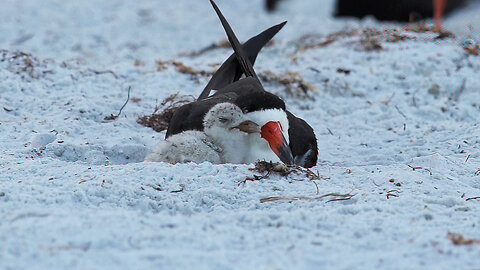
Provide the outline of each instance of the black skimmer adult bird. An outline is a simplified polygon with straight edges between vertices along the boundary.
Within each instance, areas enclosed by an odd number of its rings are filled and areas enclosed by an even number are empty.
[[[390,0],[336,0],[336,16],[341,17],[356,17],[361,18],[371,14],[379,20],[390,21],[412,21],[412,19],[421,19],[434,17],[436,30],[440,30],[441,26],[441,19],[444,13],[450,12],[466,3],[466,0]]]
[[[175,163],[182,163],[193,162],[197,163],[206,162],[210,162],[215,164],[226,163],[245,163],[248,153],[240,151],[237,147],[239,145],[245,145],[249,139],[248,134],[260,134],[261,130],[259,125],[247,119],[245,115],[238,106],[231,103],[219,103],[212,107],[205,116],[203,121],[204,131],[190,130],[179,133],[169,137],[157,145],[155,149],[144,159],[147,161]]]
[[[223,26],[234,52],[222,65],[213,76],[199,97],[197,101],[185,105],[179,108],[174,112],[167,130],[166,138],[187,130],[204,130],[205,126],[202,120],[211,108],[219,103],[230,102],[238,106],[243,112],[247,118],[261,126],[261,136],[256,136],[252,133],[249,141],[242,145],[237,145],[238,151],[247,153],[246,163],[260,160],[275,161],[280,160],[287,165],[295,164],[305,167],[311,167],[316,165],[318,153],[317,142],[312,127],[286,110],[284,101],[277,96],[264,90],[253,68],[256,57],[261,49],[283,26],[286,22],[272,27],[247,41],[242,47],[230,26],[214,2],[210,0]],[[210,95],[211,90],[216,90],[214,94]],[[243,74],[246,78],[240,78]]]

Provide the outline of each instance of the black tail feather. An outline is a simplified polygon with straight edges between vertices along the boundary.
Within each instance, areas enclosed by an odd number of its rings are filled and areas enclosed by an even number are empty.
[[[241,66],[242,70],[247,77],[251,77],[258,78],[254,70],[252,65],[248,59],[241,45],[229,24],[213,0],[210,1],[218,16],[222,24],[227,35],[229,41],[235,53],[237,59]]]
[[[234,52],[221,66],[212,77],[198,98],[199,100],[207,98],[209,96],[212,89],[220,89],[233,82],[236,81],[244,74]],[[286,23],[286,21],[271,27],[259,34],[251,38],[241,46],[246,54],[250,62],[253,66],[259,52],[283,27]]]

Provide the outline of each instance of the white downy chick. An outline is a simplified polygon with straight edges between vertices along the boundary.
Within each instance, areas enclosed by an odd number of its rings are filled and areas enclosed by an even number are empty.
[[[159,143],[151,153],[145,157],[145,161],[160,162],[167,162],[172,164],[179,163],[185,163],[192,162],[196,163],[209,162],[215,164],[220,164],[221,160],[220,153],[222,149],[216,146],[212,139],[207,136],[204,132],[198,131],[187,131],[174,135]]]
[[[162,161],[172,163],[182,163],[191,162],[200,163],[205,161],[217,164],[222,163],[243,163],[247,152],[246,145],[248,139],[247,135],[251,133],[259,133],[260,129],[257,124],[247,119],[238,106],[230,103],[220,103],[211,108],[204,118],[204,131],[187,131],[171,136],[159,144],[153,152],[146,157],[145,161]]]

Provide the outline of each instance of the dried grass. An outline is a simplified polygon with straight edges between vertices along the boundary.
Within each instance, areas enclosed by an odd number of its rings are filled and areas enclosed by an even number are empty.
[[[7,66],[6,67],[7,70],[20,76],[22,80],[30,81],[33,79],[38,79],[44,76],[49,73],[53,73],[53,70],[46,70],[46,63],[50,60],[45,60],[41,61],[35,57],[30,54],[19,51],[12,52],[7,50],[0,50],[0,63],[5,62]]]
[[[306,179],[311,180],[327,180],[331,178],[321,176],[318,171],[315,173],[308,168],[304,168],[296,165],[290,165],[288,166],[282,163],[276,163],[264,161],[260,161],[255,163],[255,168],[249,168],[249,170],[264,174],[260,176],[256,175],[252,178],[248,177],[244,181],[250,180],[251,181],[263,179],[268,178],[272,173],[282,175],[280,176],[286,177],[293,173],[299,175],[303,175]]]
[[[155,60],[157,71],[161,71],[165,70],[170,66],[171,66],[175,67],[176,71],[180,73],[194,76],[195,78],[200,76],[207,77],[213,75],[213,72],[209,71],[202,70],[198,70],[192,67],[188,66],[183,63],[179,61],[171,60],[165,61],[159,60]]]
[[[214,43],[197,51],[189,52],[183,52],[178,54],[179,57],[183,57],[185,56],[190,57],[194,57],[199,56],[209,51],[221,48],[231,48],[229,41],[227,39],[223,39],[216,43]]]
[[[419,23],[417,24],[409,25],[403,28],[406,31],[418,33],[437,33],[438,35],[435,39],[453,38],[454,34],[446,30],[440,29],[442,30],[438,30],[433,26],[428,26],[424,23]]]
[[[284,86],[288,95],[295,97],[311,98],[310,94],[318,89],[317,88],[305,80],[301,75],[296,72],[287,72],[279,74],[274,73],[270,71],[266,71],[258,75],[264,82],[273,83],[279,84]]]
[[[195,101],[195,98],[192,96],[180,96],[178,92],[171,95],[162,101],[160,105],[156,105],[154,111],[151,115],[142,116],[138,117],[137,122],[138,123],[144,126],[149,127],[158,132],[160,132],[167,129],[171,118],[176,109],[185,104]]]
[[[295,62],[300,54],[301,54],[308,50],[325,47],[333,44],[341,40],[350,40],[353,44],[357,44],[356,49],[367,51],[378,51],[383,49],[382,43],[385,42],[393,43],[408,40],[415,40],[418,38],[408,35],[409,32],[418,33],[433,33],[438,34],[433,40],[448,38],[453,38],[454,36],[451,32],[444,30],[439,31],[432,27],[428,26],[424,23],[415,24],[409,25],[403,28],[393,28],[380,30],[372,29],[358,29],[334,32],[326,36],[307,34],[290,43],[295,47],[295,52],[291,59]],[[474,55],[478,50],[465,49],[469,52],[472,51]]]
[[[464,47],[464,49],[467,53],[467,54],[471,55],[478,56],[480,55],[480,44],[477,44],[477,45],[469,47],[468,46]]]
[[[447,235],[447,239],[448,237],[452,243],[452,244],[457,245],[467,245],[480,244],[480,239],[467,239],[462,235],[457,233],[453,233],[449,232]]]

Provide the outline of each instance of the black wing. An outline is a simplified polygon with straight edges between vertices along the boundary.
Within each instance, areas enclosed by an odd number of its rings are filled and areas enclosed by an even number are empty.
[[[285,110],[285,104],[283,100],[277,96],[269,92],[265,91],[259,80],[255,78],[251,77],[247,77],[235,82],[230,84],[223,88],[217,91],[212,97],[213,98],[225,95],[235,95],[235,99],[233,103],[240,107],[244,113],[246,113],[263,109],[278,109]]]
[[[295,164],[303,167],[308,168],[315,166],[317,162],[318,154],[318,149],[316,137],[312,128],[309,124],[302,119],[295,116],[287,110],[287,115],[289,123],[289,131],[290,142],[289,142],[291,150],[295,160]]]
[[[212,89],[218,90],[239,79],[244,74],[236,57],[234,52],[221,66],[214,74],[200,95],[198,99],[199,100],[206,98],[209,96]],[[260,51],[283,27],[286,23],[286,21],[269,28],[256,36],[253,37],[243,44],[242,47],[252,65],[254,65],[257,56]]]
[[[249,112],[258,110],[262,108],[265,109],[275,108],[285,110],[285,103],[277,96],[269,92],[265,91],[260,83],[256,78],[248,77],[232,83],[219,90],[213,95],[205,99],[199,100],[182,106],[176,109],[171,119],[167,130],[166,137],[188,130],[203,130],[203,119],[207,112],[214,106],[219,103],[228,102],[235,104],[241,108],[243,112]]]

